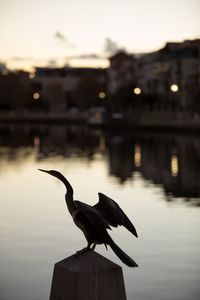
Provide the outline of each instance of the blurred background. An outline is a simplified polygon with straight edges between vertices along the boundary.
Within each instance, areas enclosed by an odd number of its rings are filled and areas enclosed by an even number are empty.
[[[86,242],[82,233],[74,224],[67,210],[64,198],[65,189],[59,181],[38,171],[38,168],[60,170],[74,186],[75,198],[94,205],[98,200],[97,192],[102,192],[115,200],[134,223],[139,235],[137,240],[121,227],[110,233],[117,244],[139,264],[139,268],[133,269],[123,266],[127,298],[143,300],[198,300],[200,293],[200,259],[199,255],[200,193],[200,35],[199,17],[200,2],[196,0],[173,0],[129,1],[66,1],[34,1],[0,0],[0,39],[1,43],[0,62],[0,178],[1,203],[0,220],[0,295],[2,300],[40,300],[49,298],[54,264],[84,247]],[[96,251],[121,265],[117,257],[102,246],[97,246]]]

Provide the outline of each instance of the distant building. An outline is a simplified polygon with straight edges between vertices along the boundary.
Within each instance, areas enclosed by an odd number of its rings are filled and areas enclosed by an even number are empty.
[[[200,96],[200,40],[195,40],[193,41],[186,41],[182,43],[167,43],[164,48],[152,53],[144,55],[138,62],[138,83],[141,88],[143,94],[150,95],[156,95],[162,97],[173,99],[179,102],[179,106],[183,109],[190,109],[194,108],[195,99]]]
[[[30,98],[30,89],[29,72],[19,71],[17,72],[9,72],[1,74],[0,75],[0,110],[4,111],[13,110],[22,110],[26,107],[28,102]]]
[[[86,108],[92,104],[95,100],[99,99],[98,93],[105,92],[106,73],[105,69],[85,68],[73,68],[69,67],[61,68],[55,68],[41,67],[35,69],[35,75],[32,79],[32,91],[33,95],[37,93],[40,97],[45,99],[48,103],[50,110],[57,111],[65,111],[73,107],[77,107],[82,109]]]
[[[8,70],[5,63],[0,62],[0,75],[4,75],[8,73]]]
[[[136,59],[134,56],[121,51],[110,58],[110,67],[108,71],[109,79],[109,91],[111,95],[115,95],[123,88],[129,88],[130,93],[140,94],[143,96],[159,99],[153,103],[155,103],[157,108],[165,110],[167,109],[192,110],[190,111],[198,110],[200,113],[200,105],[198,100],[200,96],[200,39],[183,41],[182,43],[167,43],[164,48],[157,51],[140,56]]]
[[[108,87],[110,95],[114,95],[115,94],[121,89],[126,88],[130,86],[134,86],[135,85],[136,77],[136,60],[133,55],[128,54],[123,51],[121,51],[111,57],[110,58],[110,66],[108,70]]]

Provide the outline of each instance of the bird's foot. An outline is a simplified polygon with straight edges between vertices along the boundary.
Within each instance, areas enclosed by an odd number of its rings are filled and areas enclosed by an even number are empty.
[[[92,247],[91,246],[90,250],[95,250],[96,244],[94,243]]]
[[[76,251],[75,257],[76,256],[78,256],[84,253],[89,250],[91,250],[87,247],[84,247],[83,249]]]

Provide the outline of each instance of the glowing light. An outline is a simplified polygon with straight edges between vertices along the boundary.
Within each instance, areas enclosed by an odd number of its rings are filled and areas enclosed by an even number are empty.
[[[141,90],[139,87],[135,87],[137,88],[134,88],[133,93],[136,95],[140,95],[142,91]]]
[[[105,152],[106,150],[106,143],[105,138],[102,134],[100,137],[100,145],[99,143],[100,150],[101,152]]]
[[[101,119],[101,113],[100,112],[96,112],[95,115],[96,119]]]
[[[35,77],[35,73],[30,73],[29,76],[30,79],[34,79]]]
[[[99,96],[100,99],[105,99],[106,97],[106,93],[104,92],[100,92],[98,96]]]
[[[36,136],[35,138],[34,136],[34,146],[37,147],[40,145],[40,138]]]
[[[37,92],[36,91],[33,95],[33,99],[36,100],[38,100],[40,98],[40,94]]]
[[[173,92],[178,92],[179,90],[179,86],[177,84],[173,84],[170,86],[170,90]]]
[[[134,163],[135,167],[140,167],[141,165],[141,149],[140,145],[135,145],[134,158]]]
[[[173,155],[171,159],[171,174],[174,178],[175,177],[177,176],[179,172],[179,168],[178,157],[175,155]]]

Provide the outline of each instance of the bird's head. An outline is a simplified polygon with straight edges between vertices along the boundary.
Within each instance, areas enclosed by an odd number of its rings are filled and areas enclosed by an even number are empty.
[[[59,172],[55,170],[51,170],[37,169],[40,171],[44,172],[53,176],[59,179],[61,179],[61,178],[63,175]]]
[[[37,169],[40,171],[44,172],[53,176],[60,180],[65,186],[67,189],[69,194],[73,195],[73,189],[68,180],[59,172],[55,170],[51,170]]]

